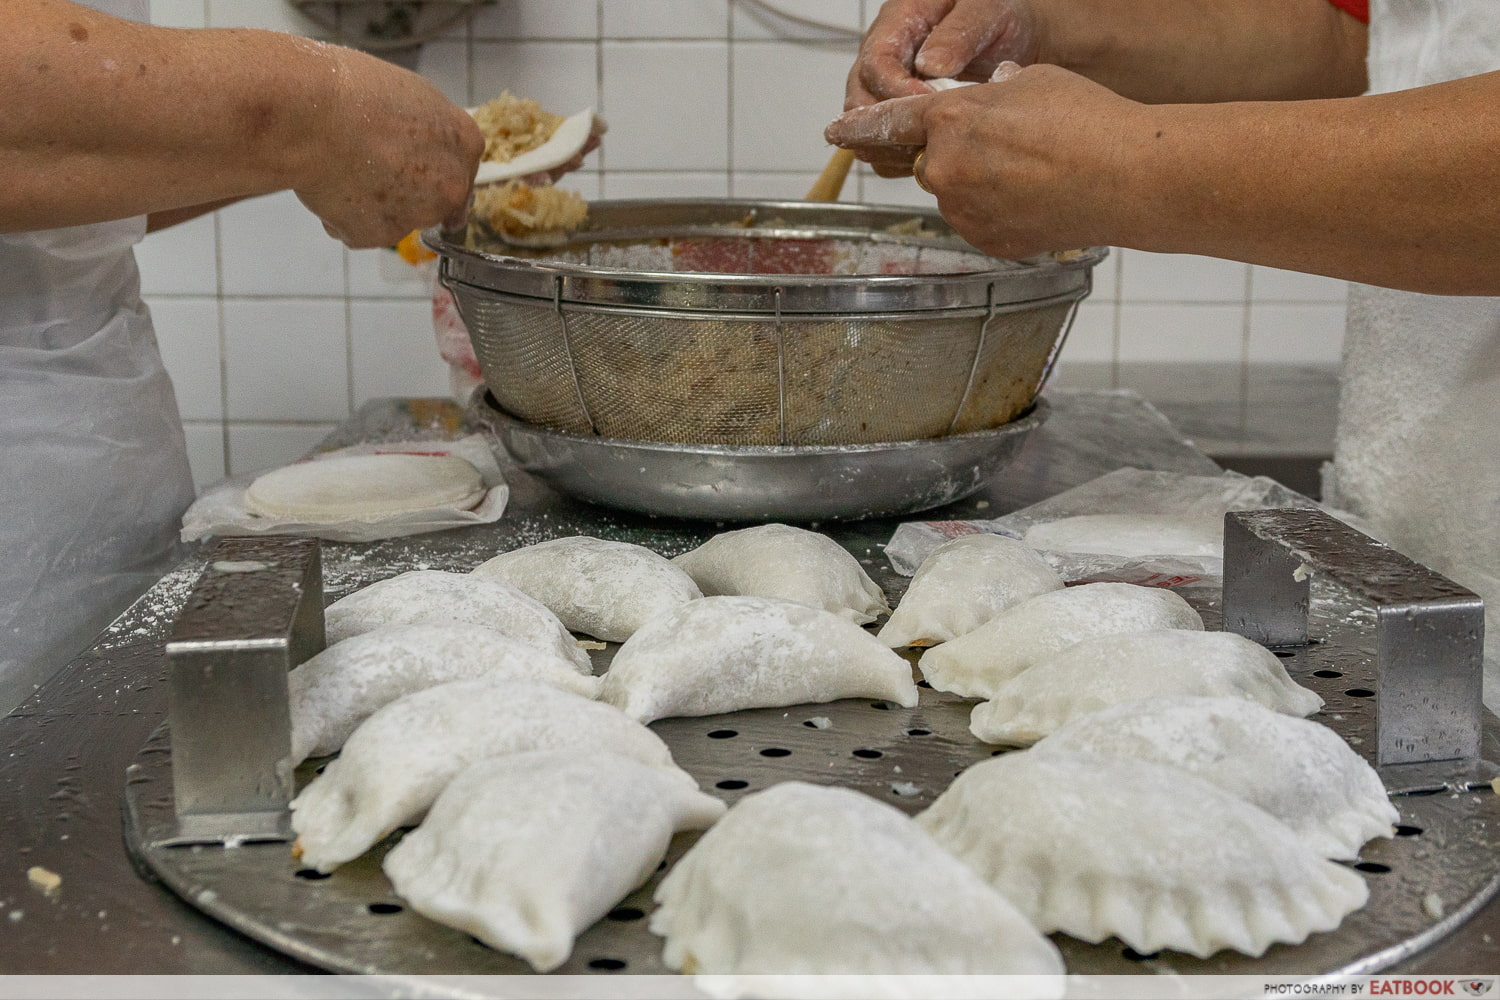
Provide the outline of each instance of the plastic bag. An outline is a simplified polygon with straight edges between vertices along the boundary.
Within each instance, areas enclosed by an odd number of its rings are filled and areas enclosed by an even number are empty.
[[[449,366],[449,379],[452,398],[460,404],[466,404],[476,389],[483,384],[483,376],[466,326],[450,291],[434,279],[432,301],[433,324],[440,355]]]
[[[488,443],[482,435],[471,435],[454,441],[416,441],[357,445],[312,456],[304,461],[319,461],[341,457],[377,454],[449,455],[469,461],[479,471],[487,492],[474,508],[436,507],[373,519],[315,523],[271,518],[250,514],[244,506],[245,490],[259,473],[227,479],[205,490],[184,514],[181,535],[187,543],[211,536],[234,535],[292,535],[317,537],[337,541],[372,541],[496,521],[503,515],[510,492]]]
[[[1124,582],[1142,585],[1172,587],[1222,580],[1222,519],[1228,511],[1292,507],[1319,507],[1314,501],[1266,477],[1250,477],[1227,471],[1218,476],[1197,476],[1125,467],[997,519],[980,521],[910,522],[898,526],[885,552],[895,571],[909,576],[933,550],[947,540],[967,534],[991,532],[1026,541],[1031,529],[1075,518],[1114,514],[1162,528],[1161,537],[1207,537],[1213,541],[1214,556],[1201,552],[1155,552],[1141,549],[1141,536],[1120,530],[1112,547],[1107,526],[1091,540],[1096,551],[1034,546],[1068,582]]]

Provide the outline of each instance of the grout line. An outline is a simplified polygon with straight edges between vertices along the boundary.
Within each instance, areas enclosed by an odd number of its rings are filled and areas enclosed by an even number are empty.
[[[1252,311],[1254,299],[1254,266],[1245,265],[1244,298],[1239,374],[1239,420],[1240,440],[1244,441],[1248,435],[1249,417],[1249,377],[1250,343],[1252,324]]]
[[[605,86],[603,33],[604,13],[603,0],[597,0],[595,10],[596,32],[593,42],[595,50],[596,97],[599,114],[607,121],[609,112],[606,106],[606,90]],[[598,181],[600,200],[607,196],[608,167],[607,160],[608,142],[603,142],[595,153],[599,171]]]
[[[344,338],[346,371],[345,369],[347,415],[352,417],[355,411],[354,388],[354,326],[352,314],[353,298],[350,293],[350,250],[346,247],[343,254],[343,274],[345,287],[344,302],[344,319],[345,325]]]
[[[725,66],[726,88],[726,122],[725,149],[726,155],[725,184],[728,198],[736,197],[735,177],[736,173],[735,112],[735,55],[737,43],[734,32],[734,13],[726,6],[726,49]]]
[[[1114,248],[1112,266],[1115,273],[1115,294],[1113,303],[1111,336],[1112,340],[1110,385],[1112,389],[1120,389],[1121,347],[1123,324],[1123,278],[1124,251],[1120,248]]]
[[[217,338],[219,357],[219,381],[221,444],[221,461],[224,476],[231,475],[231,453],[229,431],[228,404],[229,372],[227,357],[227,332],[226,299],[223,291],[224,283],[224,273],[221,211],[214,211],[213,218],[216,300]],[[205,0],[205,6],[211,1]]]
[[[257,418],[253,419],[247,418],[224,422],[240,428],[251,426],[260,427],[336,427],[340,425],[340,420],[320,419],[274,420]],[[184,426],[213,425],[213,421],[183,421]]]
[[[477,13],[477,9],[470,12],[464,49],[465,53],[465,107],[477,107],[475,80],[475,52],[476,38],[473,29],[473,20]]]

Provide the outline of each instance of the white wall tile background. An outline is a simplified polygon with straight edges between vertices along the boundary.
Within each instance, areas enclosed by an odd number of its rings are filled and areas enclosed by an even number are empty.
[[[808,20],[853,31],[873,18],[879,0],[779,0],[786,17],[738,0],[497,0],[421,52],[411,64],[454,101],[471,106],[508,88],[563,113],[596,106],[612,125],[604,148],[565,183],[589,197],[801,197],[829,155],[820,131],[842,106],[843,79],[854,53],[854,41]],[[387,251],[345,251],[289,193],[246,202],[149,238],[139,247],[143,284],[182,409],[195,476],[200,483],[279,465],[299,456],[368,399],[384,395],[446,395],[448,374],[433,345],[425,279]],[[1058,371],[1065,380],[1069,366],[1183,362],[1332,365],[1339,362],[1346,290],[1339,281],[1204,258],[1117,250],[1096,272],[1094,293],[1082,307]],[[155,22],[175,27],[255,27],[324,37],[325,32],[281,0],[154,0]],[[910,179],[884,180],[860,168],[846,185],[845,198],[869,203],[931,205]]]

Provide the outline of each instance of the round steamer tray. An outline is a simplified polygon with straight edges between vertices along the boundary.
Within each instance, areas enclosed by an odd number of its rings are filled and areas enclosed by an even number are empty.
[[[475,392],[466,412],[470,421],[494,438],[520,467],[564,493],[597,504],[654,515],[726,521],[824,521],[905,515],[942,506],[974,494],[1014,459],[1033,430],[1045,422],[1051,407],[1039,396],[1023,415],[997,428],[930,439],[861,445],[809,446],[700,445],[611,439],[547,429],[521,422],[500,409],[489,391]]]
[[[528,964],[407,909],[380,870],[381,859],[402,834],[398,832],[355,861],[325,876],[297,864],[287,843],[253,843],[234,847],[149,847],[151,830],[172,817],[170,743],[164,728],[154,735],[127,771],[125,833],[130,852],[177,894],[204,913],[290,957],[330,971],[421,980],[423,996],[473,996],[461,986],[435,977],[532,973]],[[1261,976],[1362,975],[1389,968],[1454,930],[1500,889],[1500,796],[1484,790],[1398,796],[1398,837],[1369,842],[1354,865],[1370,886],[1370,901],[1333,932],[1314,934],[1300,945],[1275,945],[1258,959],[1224,951],[1204,961],[1175,951],[1140,955],[1113,938],[1094,946],[1060,933],[1052,935],[1071,974],[1239,974]],[[972,702],[923,687],[914,710],[860,699],[658,721],[651,726],[669,745],[675,759],[709,792],[732,804],[743,796],[789,779],[851,787],[914,815],[932,803],[961,769],[1004,751],[979,742],[967,731]],[[1357,749],[1373,745],[1373,614],[1341,595],[1318,595],[1311,624],[1319,638],[1306,646],[1276,650],[1293,678],[1325,698],[1325,709],[1313,718],[1334,728]],[[582,935],[559,974],[671,974],[662,961],[662,941],[646,929],[653,893],[664,871],[691,847],[699,833],[677,834],[658,872]],[[1208,628],[1219,627],[1218,591],[1199,588],[1179,591],[1203,613]],[[1494,761],[1500,748],[1500,723],[1485,713],[1484,756]],[[298,789],[312,779],[323,761],[314,759],[297,770]],[[594,652],[596,672],[604,669],[617,646]]]

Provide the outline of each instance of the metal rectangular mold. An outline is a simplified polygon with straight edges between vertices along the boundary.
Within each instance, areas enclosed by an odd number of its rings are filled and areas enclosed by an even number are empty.
[[[216,543],[167,644],[174,818],[150,838],[160,844],[217,843],[291,839],[288,806],[296,786],[288,761],[290,750],[288,671],[325,647],[320,553],[317,539],[230,537]]]
[[[1476,594],[1317,509],[1279,509],[1227,513],[1224,548],[1224,627],[1270,647],[1307,644],[1310,580],[1320,574],[1375,609],[1376,761],[1392,790],[1477,784],[1500,774],[1500,770],[1480,760],[1484,605]]]

